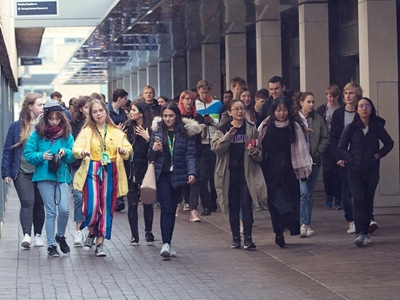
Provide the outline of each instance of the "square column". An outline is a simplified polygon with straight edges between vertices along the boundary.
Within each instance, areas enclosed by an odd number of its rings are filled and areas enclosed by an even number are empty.
[[[117,87],[115,88],[123,88],[123,77],[121,76],[117,78],[117,83],[116,81]]]
[[[400,191],[399,164],[399,110],[398,77],[397,36],[396,1],[392,0],[378,1],[364,1],[358,0],[359,37],[360,84],[363,89],[363,95],[371,99],[376,106],[377,114],[386,120],[385,128],[389,133],[395,142],[393,150],[385,157],[380,162],[380,179],[376,192],[374,213],[394,213],[394,207],[397,207],[396,213],[400,213],[398,208]]]
[[[191,49],[187,51],[187,77],[188,87],[189,89],[194,88],[196,88],[197,82],[203,78],[202,73],[202,49],[198,48],[200,49]]]
[[[140,94],[138,90],[138,77],[137,73],[131,73],[130,76],[131,88],[131,92],[130,96],[132,100],[137,99],[139,94]]]
[[[158,62],[158,87],[159,95],[162,95],[167,97],[172,98],[172,79],[171,62],[169,61],[162,61]]]
[[[328,16],[328,4],[327,1],[324,3],[319,3],[306,2],[299,6],[299,42],[300,64],[300,87],[302,91],[309,91],[314,93],[317,107],[325,102],[325,88],[330,84],[329,71],[329,39]]]
[[[128,74],[123,76],[123,89],[129,93],[128,98],[131,99],[131,87],[130,78],[130,74]]]
[[[238,33],[226,33],[225,37],[225,41],[226,69],[226,85],[227,89],[229,88],[231,79],[238,76],[246,80],[247,80],[246,46],[246,33],[236,32]]]
[[[174,56],[171,60],[171,65],[172,87],[172,97],[178,96],[183,91],[187,89],[186,80],[186,57],[184,56]]]
[[[157,89],[158,85],[158,66],[156,65],[152,65],[147,67],[147,79],[148,85],[150,85],[156,89],[156,93],[155,97],[158,97],[158,94],[156,94],[160,91]]]
[[[277,75],[281,76],[282,72],[282,67],[281,28],[281,24],[280,20],[263,20],[256,23],[256,50],[257,68],[257,88],[268,88],[268,80],[273,76]]]
[[[143,88],[148,85],[147,80],[147,69],[139,69],[137,73],[138,79],[138,91],[140,95],[143,91]]]
[[[209,43],[202,45],[202,78],[198,79],[204,79],[211,83],[212,85],[211,93],[213,97],[217,99],[221,99],[221,70],[220,43]]]

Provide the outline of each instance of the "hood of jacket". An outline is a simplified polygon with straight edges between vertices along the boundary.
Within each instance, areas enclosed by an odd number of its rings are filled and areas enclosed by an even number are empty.
[[[198,122],[196,120],[187,118],[182,118],[183,123],[185,124],[184,126],[189,136],[194,136],[202,131],[200,126]],[[153,132],[154,132],[158,131],[160,122],[162,121],[162,117],[158,116],[153,119],[151,128]]]

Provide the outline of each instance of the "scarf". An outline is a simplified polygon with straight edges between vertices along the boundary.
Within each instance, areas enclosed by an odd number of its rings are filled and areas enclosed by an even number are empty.
[[[53,143],[54,143],[54,141],[62,136],[64,132],[63,128],[59,125],[55,126],[50,126],[46,125],[45,130],[45,138]]]
[[[312,169],[312,159],[309,150],[308,145],[306,141],[305,136],[300,125],[295,122],[295,142],[291,143],[291,159],[293,170],[295,174],[298,179],[308,178],[311,173]],[[267,132],[268,126],[268,121],[270,117],[267,117],[260,125],[258,129],[259,133],[259,140],[261,144]],[[289,120],[283,121],[285,122],[275,121],[275,126],[278,128],[286,128],[289,124]]]

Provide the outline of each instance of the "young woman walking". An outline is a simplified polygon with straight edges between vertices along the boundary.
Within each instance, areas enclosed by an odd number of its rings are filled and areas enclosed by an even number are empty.
[[[28,138],[34,131],[38,118],[43,112],[43,100],[41,95],[34,93],[28,93],[23,102],[19,120],[12,123],[9,128],[4,146],[1,170],[3,179],[6,184],[10,184],[12,179],[21,204],[20,213],[20,220],[23,233],[23,238],[21,242],[21,246],[28,249],[31,245],[32,223],[34,234],[33,244],[37,247],[45,246],[41,237],[45,217],[44,205],[39,191],[38,191],[36,183],[32,183],[32,177],[35,170],[35,166],[27,162],[23,154]]]

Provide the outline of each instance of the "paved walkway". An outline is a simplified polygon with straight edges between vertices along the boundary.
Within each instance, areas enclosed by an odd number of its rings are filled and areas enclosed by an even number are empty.
[[[321,200],[316,200],[312,226],[317,235],[303,239],[286,235],[287,248],[281,249],[275,245],[268,211],[255,211],[255,224],[253,237],[258,247],[258,251],[230,250],[231,239],[228,221],[218,212],[202,219],[202,223],[189,223],[188,212],[181,212],[177,219],[173,243],[177,257],[165,262],[159,255],[160,248],[159,209],[155,210],[154,232],[157,242],[155,246],[147,246],[143,241],[137,248],[129,245],[130,234],[126,211],[115,214],[112,241],[106,241],[106,258],[96,258],[93,252],[87,253],[81,248],[71,248],[71,253],[57,258],[47,258],[46,247],[24,250],[19,246],[22,235],[19,223],[19,202],[14,189],[11,189],[6,208],[6,215],[0,245],[0,299],[213,299],[400,299],[400,283],[399,216],[376,216],[381,228],[372,237],[374,244],[358,249],[353,243],[354,235],[346,234],[343,211],[325,210]],[[67,238],[71,246],[75,226],[71,219],[68,226]],[[141,214],[139,222],[143,231],[143,222]]]

